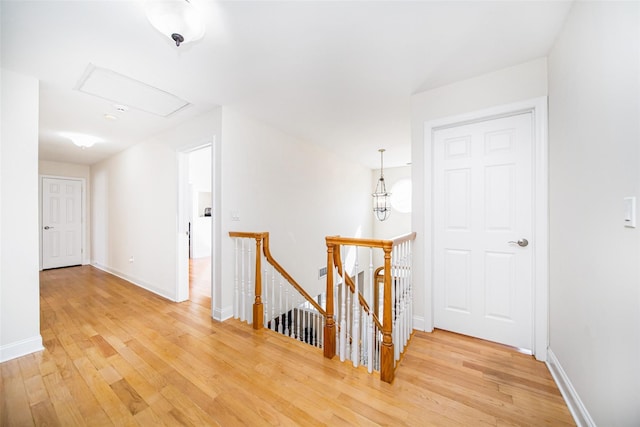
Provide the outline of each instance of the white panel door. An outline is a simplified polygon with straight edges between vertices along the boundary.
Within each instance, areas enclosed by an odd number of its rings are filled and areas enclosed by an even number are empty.
[[[433,213],[434,277],[434,327],[526,349],[532,349],[532,246],[535,242],[530,241],[532,233],[532,114],[527,113],[439,130],[434,133],[433,159],[434,199]]]
[[[82,264],[82,182],[78,180],[47,178],[42,179],[42,265],[43,269],[55,268]]]

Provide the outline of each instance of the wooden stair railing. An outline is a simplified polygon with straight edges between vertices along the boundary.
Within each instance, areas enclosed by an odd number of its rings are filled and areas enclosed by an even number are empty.
[[[327,271],[331,272],[337,269],[351,290],[355,294],[356,286],[342,270],[342,263],[340,256],[340,246],[347,246],[377,248],[382,249],[384,253],[384,274],[383,321],[380,323],[376,313],[371,311],[366,301],[358,291],[357,295],[363,309],[372,314],[374,321],[382,332],[382,340],[380,348],[380,380],[390,383],[394,380],[395,362],[398,358],[400,353],[398,345],[403,349],[408,339],[407,331],[410,327],[411,308],[408,314],[404,312],[402,318],[404,331],[397,333],[395,343],[393,326],[400,308],[399,300],[408,298],[411,305],[410,296],[404,294],[397,296],[392,294],[392,281],[394,286],[408,279],[399,275],[403,270],[405,276],[410,274],[410,260],[407,266],[392,263],[392,253],[396,249],[408,244],[409,248],[399,250],[406,253],[405,257],[410,258],[410,245],[417,233],[413,232],[391,240],[384,240],[353,238],[330,236],[326,238],[327,250]],[[336,343],[337,327],[334,317],[334,274],[327,274],[327,302],[326,306],[327,314],[325,325],[325,337],[324,356],[328,358],[334,357],[336,353]],[[408,288],[410,293],[411,285],[409,276]]]
[[[253,329],[262,329],[265,325],[264,319],[262,269],[261,256],[258,256],[262,250],[265,259],[304,299],[326,319],[326,312],[317,301],[306,292],[297,282],[275,259],[270,252],[269,237],[269,232],[229,232],[229,236],[233,238],[240,238],[255,239],[255,271],[254,298],[252,314]]]
[[[407,344],[411,333],[412,310],[411,293],[411,244],[417,234],[411,233],[392,240],[382,240],[351,238],[332,236],[326,237],[327,251],[327,270],[326,289],[323,304],[311,297],[275,259],[270,252],[268,232],[229,232],[230,237],[236,239],[236,272],[234,288],[234,316],[253,324],[254,330],[265,327],[265,312],[269,314],[268,303],[271,309],[267,327],[282,333],[323,348],[324,357],[332,358],[336,355],[336,345],[340,343],[340,358],[344,361],[347,355],[355,366],[366,361],[369,372],[379,369],[381,381],[393,382],[396,363]],[[359,269],[356,255],[354,279],[346,272],[344,247],[365,248],[369,248],[370,259],[369,272],[370,287],[375,283],[375,291],[369,290],[370,303],[360,292],[358,281]],[[286,303],[282,312],[282,281],[286,281],[305,302],[305,307],[289,305],[289,292],[285,290]],[[269,278],[266,264],[264,268],[265,282],[263,283],[263,269],[261,252],[272,269],[280,279],[280,304],[276,305],[275,273],[271,274],[271,289],[268,288]],[[384,265],[373,273],[373,249],[381,249],[384,253]],[[379,280],[383,282],[382,322],[379,313]],[[255,240],[255,256],[252,257],[251,243],[246,250],[250,256],[245,257],[245,239]],[[238,262],[238,240],[242,241],[241,266]],[[255,271],[245,264],[245,259],[255,263]],[[267,294],[263,296],[263,285],[267,286]],[[288,332],[293,323],[301,323]],[[341,326],[335,322],[339,313]],[[253,318],[245,317],[245,313],[251,314]],[[253,309],[248,310],[249,300]],[[345,317],[351,322],[345,322]]]

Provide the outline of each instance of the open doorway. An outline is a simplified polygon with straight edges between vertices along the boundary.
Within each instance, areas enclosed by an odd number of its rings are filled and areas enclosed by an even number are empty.
[[[188,299],[197,304],[207,308],[211,308],[212,285],[212,249],[213,223],[214,219],[212,181],[212,144],[205,144],[179,153],[180,179],[179,187],[180,191],[179,234],[179,270],[178,288],[179,302]]]

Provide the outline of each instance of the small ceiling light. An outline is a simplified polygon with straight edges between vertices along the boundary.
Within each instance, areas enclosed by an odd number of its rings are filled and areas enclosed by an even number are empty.
[[[107,113],[102,116],[107,120],[114,121],[118,120],[118,117],[112,114]]]
[[[162,34],[173,40],[178,48],[182,44],[198,40],[204,36],[205,30],[204,24],[198,11],[188,0],[150,0],[147,5],[146,12],[147,17],[152,26]]]
[[[373,211],[379,221],[385,221],[390,215],[391,209],[389,199],[391,194],[387,192],[383,174],[383,154],[386,149],[379,149],[381,161],[380,176],[377,183],[375,191],[372,195],[373,199]]]
[[[97,137],[90,135],[78,133],[68,132],[61,132],[60,135],[66,138],[71,140],[75,145],[84,149],[92,146],[96,143],[102,142],[103,140]]]

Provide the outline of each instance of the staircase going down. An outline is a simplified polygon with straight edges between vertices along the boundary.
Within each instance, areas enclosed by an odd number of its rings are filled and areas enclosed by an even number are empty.
[[[327,252],[327,279],[324,291],[313,297],[278,263],[270,253],[268,232],[229,232],[230,237],[234,239],[235,257],[234,298],[234,318],[253,325],[254,329],[266,328],[323,350],[324,357],[331,358],[338,355],[341,361],[350,360],[355,367],[364,365],[370,373],[379,371],[382,381],[392,382],[396,365],[408,342],[412,331],[412,296],[411,265],[412,243],[415,239],[415,232],[390,240],[361,239],[332,236],[326,238]],[[374,270],[374,259],[381,251],[384,261],[383,266]]]

